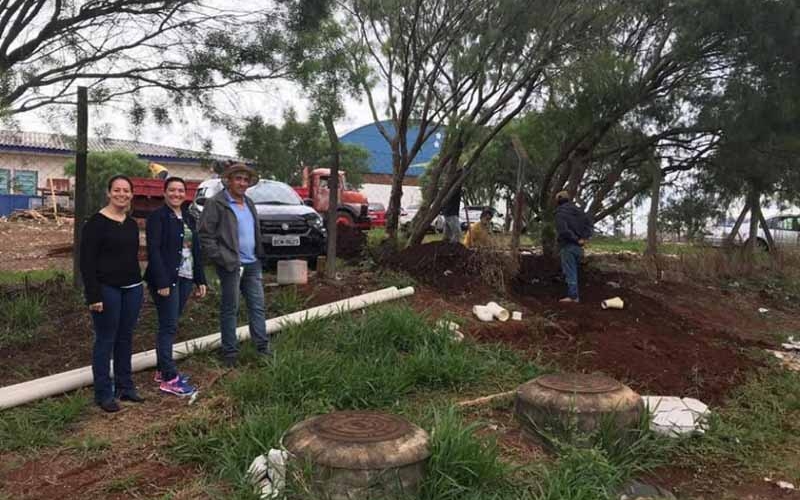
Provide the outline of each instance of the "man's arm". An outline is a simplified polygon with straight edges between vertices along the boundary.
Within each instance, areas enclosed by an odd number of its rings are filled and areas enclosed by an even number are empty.
[[[218,262],[220,255],[219,245],[216,239],[216,235],[219,223],[220,215],[216,202],[209,200],[206,204],[198,222],[198,237],[203,255],[214,263]]]

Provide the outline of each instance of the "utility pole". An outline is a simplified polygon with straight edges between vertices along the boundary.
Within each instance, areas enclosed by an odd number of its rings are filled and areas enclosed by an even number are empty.
[[[78,90],[78,103],[76,145],[76,160],[74,204],[75,214],[73,228],[73,284],[75,288],[80,288],[82,283],[80,272],[80,241],[82,226],[87,215],[87,165],[88,143],[88,98],[87,87],[80,86]]]

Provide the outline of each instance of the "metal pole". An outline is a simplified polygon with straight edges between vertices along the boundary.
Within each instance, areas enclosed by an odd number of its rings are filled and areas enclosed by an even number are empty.
[[[76,288],[80,288],[82,283],[80,272],[80,239],[82,226],[87,216],[87,161],[88,139],[88,96],[86,87],[78,87],[78,103],[76,145],[75,195],[74,199],[75,211],[73,241],[73,283]]]

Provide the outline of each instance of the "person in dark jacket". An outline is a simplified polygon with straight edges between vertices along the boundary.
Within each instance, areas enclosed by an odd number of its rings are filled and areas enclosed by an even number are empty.
[[[258,174],[251,168],[243,164],[234,164],[227,167],[222,178],[225,189],[206,201],[199,223],[198,229],[202,250],[210,261],[214,263],[220,280],[222,293],[220,321],[222,352],[225,366],[234,367],[238,356],[238,342],[236,331],[240,291],[245,295],[250,332],[259,353],[265,356],[271,356],[270,340],[266,330],[265,307],[262,280],[262,261],[265,257],[255,205],[246,195],[246,190],[258,182]]]
[[[162,392],[182,396],[191,396],[197,389],[188,384],[188,377],[178,372],[172,354],[173,344],[177,330],[178,320],[193,289],[198,298],[206,296],[206,283],[200,246],[196,239],[196,222],[183,205],[186,198],[186,186],[183,179],[176,177],[166,179],[164,186],[165,204],[148,216],[146,227],[148,262],[145,277],[158,314],[158,329],[156,339],[157,367],[155,378]]]
[[[442,211],[444,219],[444,241],[452,243],[460,243],[462,235],[460,225],[460,211],[462,195],[462,190],[460,187],[446,203]]]
[[[578,271],[583,255],[583,248],[585,244],[592,235],[593,225],[591,218],[573,203],[567,191],[562,191],[556,194],[557,207],[555,213],[555,218],[562,269],[567,285],[567,296],[559,300],[564,303],[579,302],[578,281]]]
[[[138,260],[139,240],[138,224],[128,215],[134,188],[130,179],[120,174],[109,179],[107,192],[108,204],[88,219],[81,231],[80,252],[80,268],[86,302],[91,314],[94,330],[94,339],[92,363],[95,402],[106,412],[116,412],[121,410],[115,398],[125,401],[144,402],[133,384],[131,363],[132,349],[132,335],[138,319],[143,298],[143,288]],[[112,381],[110,369],[112,355],[114,362],[114,376]]]

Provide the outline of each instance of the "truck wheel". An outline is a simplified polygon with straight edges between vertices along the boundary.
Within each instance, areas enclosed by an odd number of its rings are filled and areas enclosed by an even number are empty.
[[[355,225],[354,218],[350,213],[346,212],[338,212],[336,221],[337,225],[351,226],[351,227]]]

